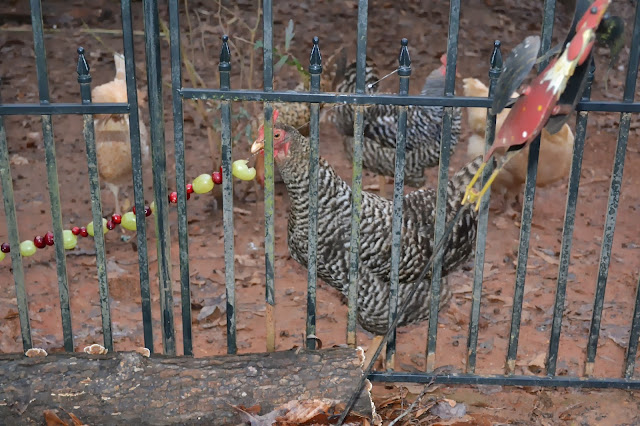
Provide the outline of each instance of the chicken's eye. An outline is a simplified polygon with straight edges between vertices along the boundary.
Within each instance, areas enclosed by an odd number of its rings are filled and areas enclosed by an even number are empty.
[[[277,139],[279,139],[281,137],[281,133],[279,132],[275,132],[274,134],[274,138]]]

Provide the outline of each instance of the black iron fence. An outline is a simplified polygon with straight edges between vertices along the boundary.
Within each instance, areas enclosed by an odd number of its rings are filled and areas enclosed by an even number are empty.
[[[640,291],[636,297],[622,377],[591,378],[596,355],[626,151],[632,114],[640,112],[640,103],[634,101],[640,49],[640,5],[636,9],[623,101],[619,102],[589,101],[590,88],[578,106],[575,143],[570,173],[553,319],[548,351],[546,376],[518,376],[515,371],[529,246],[539,148],[539,139],[531,145],[524,199],[505,375],[488,376],[475,374],[489,201],[484,200],[479,213],[466,370],[464,374],[442,375],[434,374],[442,258],[437,256],[433,265],[426,367],[425,373],[372,372],[368,378],[377,381],[437,382],[442,383],[593,387],[640,389],[640,379],[633,379],[640,331]],[[440,240],[444,235],[453,107],[490,107],[491,99],[454,96],[461,0],[450,0],[445,96],[409,96],[408,91],[411,69],[406,39],[401,42],[399,95],[365,95],[365,70],[368,17],[368,0],[358,1],[357,77],[355,94],[320,93],[320,76],[323,71],[318,37],[313,40],[309,68],[311,83],[309,92],[279,92],[273,90],[273,12],[271,0],[263,1],[264,90],[238,90],[230,88],[231,56],[226,35],[222,40],[219,89],[183,88],[178,0],[169,0],[172,89],[174,128],[183,342],[185,355],[193,355],[187,220],[183,99],[217,100],[221,102],[224,246],[227,317],[227,353],[237,352],[235,295],[231,112],[233,101],[255,101],[264,102],[265,170],[265,292],[268,351],[275,350],[274,216],[273,101],[310,103],[310,184],[306,348],[316,349],[316,298],[318,190],[319,103],[355,104],[347,344],[356,345],[356,311],[362,191],[362,155],[364,106],[381,103],[398,106],[398,134],[393,208],[392,269],[390,288],[390,323],[397,315],[404,162],[408,105],[444,106],[444,116],[438,176],[435,239]],[[0,171],[9,242],[14,249],[20,245],[12,186],[6,133],[2,118],[6,115],[41,115],[55,242],[64,241],[55,148],[51,116],[58,114],[83,114],[93,221],[100,224],[102,215],[93,123],[93,114],[129,114],[135,199],[140,286],[145,346],[153,351],[150,289],[144,199],[142,192],[142,165],[131,8],[131,0],[121,0],[125,64],[129,104],[92,104],[90,70],[82,50],[78,49],[78,80],[81,90],[81,104],[50,103],[40,0],[30,0],[40,104],[0,103]],[[557,376],[556,369],[586,129],[590,111],[617,112],[621,114],[588,344],[584,377]],[[157,0],[145,0],[143,6],[151,131],[154,197],[163,346],[166,355],[176,355],[172,292],[165,147],[160,52],[160,31]],[[95,242],[104,346],[113,351],[113,342],[103,233],[95,232]],[[65,351],[74,351],[64,245],[55,243],[56,263]],[[28,302],[20,250],[13,249],[11,257],[24,350],[32,347]],[[555,12],[555,0],[544,1],[541,55],[550,48]],[[500,45],[496,42],[489,70],[492,91],[502,68]],[[488,114],[486,138],[490,144],[495,132],[495,117]],[[390,335],[387,352],[390,360],[395,352],[395,334]],[[486,169],[483,180],[492,171]]]

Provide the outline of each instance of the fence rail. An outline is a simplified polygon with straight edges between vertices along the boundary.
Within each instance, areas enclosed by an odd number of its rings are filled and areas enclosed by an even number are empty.
[[[320,93],[320,77],[323,71],[319,37],[313,38],[309,64],[311,80],[309,92],[273,91],[273,1],[263,0],[263,90],[232,89],[229,84],[232,64],[227,35],[222,38],[219,89],[183,88],[178,0],[169,0],[172,105],[175,147],[183,353],[193,355],[187,216],[183,103],[185,99],[221,101],[224,247],[227,326],[227,353],[237,353],[234,254],[231,107],[237,101],[264,102],[265,176],[265,292],[268,351],[275,351],[275,224],[273,136],[273,102],[301,102],[310,104],[310,163],[306,347],[316,349],[316,312],[319,132],[319,103],[355,104],[347,333],[346,342],[355,346],[362,190],[362,165],[364,106],[378,104],[398,106],[398,126],[393,211],[389,323],[397,317],[399,269],[401,248],[404,169],[408,106],[444,106],[444,114],[438,175],[435,240],[444,235],[453,107],[491,107],[491,99],[454,96],[454,88],[461,1],[450,0],[445,93],[441,96],[409,96],[411,69],[408,39],[400,41],[398,94],[365,94],[365,67],[367,46],[368,0],[358,0],[357,78],[355,94]],[[524,292],[540,139],[531,145],[525,191],[508,350],[504,375],[490,376],[475,374],[485,251],[488,223],[488,196],[481,206],[478,222],[466,373],[458,375],[434,375],[442,258],[435,258],[431,290],[431,314],[428,327],[426,373],[373,372],[370,377],[373,381],[435,382],[453,384],[480,384],[640,389],[640,379],[633,379],[640,332],[640,290],[636,296],[630,336],[621,378],[592,378],[593,373],[632,113],[640,113],[640,103],[634,100],[640,52],[640,8],[637,4],[623,99],[619,101],[590,101],[590,88],[595,65],[591,67],[587,91],[577,106],[578,113],[572,164],[570,173],[555,300],[545,376],[514,376]],[[40,0],[30,0],[40,104],[0,104],[0,176],[10,247],[20,245],[3,115],[41,115],[54,238],[58,242],[64,240],[54,137],[51,116],[59,114],[83,114],[93,223],[100,223],[102,215],[93,123],[93,114],[129,114],[142,312],[145,346],[154,351],[141,152],[131,9],[131,0],[121,0],[123,39],[129,104],[91,103],[91,74],[83,50],[79,49],[78,76],[82,103],[50,103],[50,99]],[[613,168],[586,359],[585,377],[556,376],[556,371],[585,139],[589,112],[620,112],[620,125]],[[176,355],[176,338],[174,328],[167,190],[167,181],[160,52],[160,33],[157,0],[144,0],[145,45],[151,129],[154,199],[163,346],[165,355]],[[65,351],[74,350],[64,245],[55,243],[57,276]],[[104,240],[101,232],[96,232],[95,241],[104,345],[113,350]],[[23,264],[19,250],[12,249],[11,257],[24,350],[33,346]],[[550,48],[555,14],[555,0],[545,0],[542,33],[541,55]],[[496,42],[489,67],[490,95],[502,69],[500,42]],[[486,141],[490,145],[495,133],[495,115],[487,114]],[[387,351],[391,366],[395,355],[395,334],[390,335]],[[488,166],[483,175],[483,183],[492,171]]]

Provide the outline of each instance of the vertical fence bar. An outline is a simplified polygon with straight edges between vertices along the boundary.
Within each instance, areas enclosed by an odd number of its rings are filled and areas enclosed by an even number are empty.
[[[188,243],[187,198],[185,168],[185,150],[184,137],[183,100],[180,92],[182,84],[181,71],[181,47],[178,0],[169,0],[171,65],[174,136],[176,171],[176,190],[178,195],[177,210],[181,291],[181,303],[183,346],[184,355],[193,355],[192,328],[192,317],[190,295],[189,260]]]
[[[389,292],[389,327],[397,317],[398,303],[399,269],[402,247],[403,206],[404,196],[404,179],[407,121],[408,106],[398,106],[398,128],[396,144],[394,186],[394,191],[392,213],[392,233],[390,287]],[[399,95],[408,95],[411,70],[411,62],[408,50],[408,40],[404,37],[401,41],[398,72],[399,78]],[[387,340],[386,365],[387,370],[395,368],[396,340],[396,333],[394,329]]]
[[[99,289],[104,345],[109,351],[113,351],[113,343],[112,326],[110,312],[109,291],[106,266],[106,260],[100,188],[96,147],[94,123],[92,114],[83,114],[83,135],[85,139],[92,212],[92,219],[94,231],[94,238],[96,253],[96,261]],[[91,84],[92,80],[84,54],[84,49],[79,46],[77,71],[82,103],[86,105],[91,104]]]
[[[605,293],[619,202],[627,146],[631,121],[631,113],[621,113],[618,137],[610,186],[607,212],[602,240],[598,274],[594,304],[587,347],[587,358],[585,366],[585,375],[589,377],[593,374]],[[635,93],[640,51],[640,9],[640,5],[636,4],[636,10],[632,40],[623,98],[623,102],[633,102]]]
[[[625,354],[624,377],[630,380],[633,376],[635,368],[635,359],[637,354],[638,344],[640,337],[640,278],[639,278],[636,290],[636,297],[632,322],[628,346]]]
[[[54,241],[62,242],[62,219],[59,186],[53,129],[50,115],[42,115],[43,140],[45,149],[45,158],[50,201]],[[39,91],[39,99],[41,104],[49,104],[50,100],[47,67],[43,31],[42,13],[40,0],[30,0],[32,28],[34,39],[34,48]],[[64,343],[64,347],[67,352],[73,352],[73,338],[66,262],[66,258],[63,245],[59,243],[54,245],[56,256],[56,264]]]
[[[568,273],[571,255],[571,249],[579,187],[588,119],[588,111],[577,111],[576,130],[571,168],[570,172],[562,240],[553,317],[546,368],[549,376],[555,375],[564,308]],[[590,97],[591,89],[595,68],[595,64],[592,58],[589,72],[587,85],[582,99],[588,101]]]
[[[445,107],[443,116],[439,163],[436,209],[434,244],[442,239],[446,224],[447,191],[448,183],[448,173],[451,151],[451,140],[453,107]],[[437,327],[441,285],[443,257],[442,251],[435,257],[432,273],[430,308],[427,345],[426,352],[426,372],[432,372],[435,366],[435,356],[437,336]],[[450,5],[448,38],[447,47],[447,61],[445,83],[445,96],[454,96],[455,80],[458,46],[458,38],[460,19],[460,0],[451,0]]]
[[[316,339],[309,336],[316,336],[316,295],[317,273],[317,248],[318,184],[319,160],[319,103],[310,103],[310,124],[309,189],[308,250],[308,289],[307,294],[306,347],[310,350],[316,349]],[[320,89],[320,78],[322,71],[322,60],[319,48],[319,38],[314,36],[310,59],[309,72],[311,77],[310,86],[310,93],[318,93]]]
[[[12,271],[15,284],[17,304],[20,324],[23,349],[25,351],[32,348],[32,340],[30,322],[28,308],[28,301],[25,287],[24,270],[19,247],[20,242],[18,232],[18,227],[13,189],[7,140],[3,117],[0,115],[0,183],[2,187],[4,207],[11,253]]]
[[[352,198],[351,227],[349,259],[348,315],[347,322],[347,344],[355,348],[356,343],[356,330],[357,308],[359,255],[362,190],[362,168],[364,107],[356,105],[354,119],[353,165],[352,178]],[[365,80],[368,13],[368,0],[359,0],[358,5],[356,72],[356,93],[361,94],[365,93]]]
[[[273,124],[272,120],[273,108],[271,102],[264,102],[264,142],[265,192],[264,198],[265,220],[265,258],[266,290],[265,294],[266,304],[266,335],[267,351],[271,352],[275,351],[275,318],[274,314],[275,304],[275,291],[274,272],[275,255],[274,251],[275,237],[274,208],[274,169],[273,146]],[[271,0],[263,0],[263,60],[264,64],[263,77],[264,92],[273,91],[273,9]]]
[[[509,339],[505,369],[507,374],[513,374],[515,370],[524,292],[532,218],[536,184],[537,171],[540,143],[540,135],[529,146],[529,154],[522,212],[515,286]],[[543,25],[541,38],[540,55],[544,54],[550,47],[555,15],[555,0],[545,0],[544,9]],[[548,63],[548,59],[539,63],[538,72],[544,70]]]
[[[167,188],[166,161],[161,66],[161,61],[159,39],[159,22],[157,0],[143,0],[144,18],[145,47],[148,83],[148,97],[151,129],[151,149],[153,168],[153,183],[156,206],[156,211],[154,215],[157,240],[158,272],[164,354],[175,356],[176,348],[173,313],[173,300],[171,276],[170,245]]]
[[[477,354],[477,347],[483,278],[489,210],[490,189],[482,200],[478,216],[477,233],[474,268],[474,280],[473,284],[469,331],[467,346],[468,350],[466,368],[466,373],[475,373]],[[501,42],[496,39],[491,57],[489,75],[490,82],[489,91],[489,97],[492,97],[498,79],[502,70],[502,57],[500,48]],[[495,138],[496,116],[491,114],[488,108],[485,132],[485,153],[489,150]],[[482,177],[483,187],[493,170],[493,162],[489,162],[485,168]]]
[[[227,325],[227,352],[234,355],[237,351],[236,328],[235,281],[234,246],[233,188],[232,163],[231,118],[231,101],[223,101],[221,105],[222,119],[222,147],[223,187],[223,210],[225,273],[226,299]],[[220,90],[230,90],[230,84],[231,58],[228,43],[228,36],[223,35],[219,66],[220,78]]]
[[[144,186],[143,182],[140,125],[138,104],[135,59],[135,53],[133,43],[133,34],[131,10],[131,0],[121,0],[123,35],[123,45],[125,60],[126,79],[128,100],[130,107],[129,118],[134,196],[134,204],[136,208],[136,226],[137,246],[140,282],[141,304],[142,311],[144,343],[153,355],[154,349],[150,291],[149,282],[148,252],[146,232],[146,218],[144,212]]]

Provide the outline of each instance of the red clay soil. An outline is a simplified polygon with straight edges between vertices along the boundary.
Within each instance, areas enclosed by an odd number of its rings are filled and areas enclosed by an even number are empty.
[[[619,118],[619,114],[591,113],[587,133],[557,374],[574,376],[583,374],[587,335],[590,322]],[[546,424],[637,424],[640,420],[637,394],[623,391],[442,387],[435,391],[467,405],[470,414],[484,416],[489,423]],[[640,269],[638,231],[640,167],[639,121],[633,116],[609,274],[595,376],[620,378]],[[122,51],[121,35],[102,31],[94,36],[81,28],[116,30],[120,25],[119,7],[106,1],[84,6],[83,2],[43,1],[46,30],[46,46],[52,102],[79,102],[75,50],[80,44],[86,49],[94,86],[113,79],[112,50]],[[567,184],[567,178],[536,193],[516,374],[544,374],[542,366],[548,344],[555,293]],[[194,195],[189,202],[189,252],[192,293],[194,350],[197,357],[226,353],[225,303],[222,213],[211,195]],[[447,48],[448,2],[369,1],[368,53],[383,71],[395,69],[400,38],[409,38],[413,70],[413,94]],[[503,373],[512,307],[520,216],[490,215],[476,372],[483,374]],[[263,192],[251,183],[235,182],[235,202],[238,348],[241,353],[265,351],[264,248]],[[543,2],[489,1],[469,0],[462,5],[458,73],[487,81],[488,63],[494,39],[502,40],[504,53],[529,34],[539,34]],[[40,116],[10,116],[5,119],[21,240],[51,230],[51,222]],[[312,35],[319,35],[325,57],[345,45],[352,59],[355,52],[357,1],[319,0],[315,2],[274,2],[275,44],[282,47],[289,18],[296,23],[291,52],[306,63]],[[222,31],[231,35],[233,60],[238,62],[238,51],[253,49],[233,34],[248,34],[240,22],[255,25],[255,2],[221,2],[236,13],[239,22],[217,21],[218,2],[189,1],[191,36],[184,13],[182,23],[187,54],[208,87],[218,87],[217,64]],[[106,235],[108,270],[115,348],[126,351],[143,345],[137,254],[133,234],[113,231]],[[281,184],[276,186],[275,258],[277,350],[284,350],[303,343],[306,307],[306,271],[289,257],[286,241],[287,192]],[[12,0],[0,13],[0,70],[3,102],[35,103],[38,95],[28,4]],[[92,220],[81,116],[53,116],[64,227],[82,226]],[[24,261],[34,345],[54,352],[63,348],[54,253],[49,248]],[[92,242],[85,238],[67,259],[75,348],[102,341],[97,278]],[[464,371],[473,274],[471,260],[449,279],[455,297],[439,316],[437,366]],[[325,347],[345,342],[347,307],[335,290],[320,282],[318,288],[318,335]],[[0,264],[0,352],[21,352],[15,292],[8,258]],[[191,104],[185,104],[186,178],[213,171],[205,126]],[[418,371],[425,369],[426,323],[399,329],[397,370]],[[622,97],[630,35],[627,27],[627,42],[617,65],[609,73],[608,92],[603,87],[608,58],[601,49],[593,89],[593,99],[618,100]],[[162,44],[169,189],[176,189],[168,43]],[[344,154],[341,140],[331,124],[322,124],[321,152],[347,181],[352,169]],[[156,351],[161,351],[155,234],[149,220],[148,241]],[[181,352],[177,226],[175,208],[170,209],[177,346]],[[557,8],[555,40],[563,38],[572,14],[561,1]],[[140,87],[146,92],[143,36],[135,35]],[[289,67],[276,75],[276,89],[292,89],[299,83]],[[241,134],[234,146],[235,158],[247,158],[251,139]],[[452,158],[451,173],[466,160],[466,141],[464,136]],[[623,1],[612,4],[613,13],[633,17],[633,4]],[[146,201],[152,200],[151,170],[144,170]],[[135,29],[142,30],[141,2],[134,2]],[[377,385],[373,394],[382,399],[399,391]],[[260,87],[261,50],[257,50],[254,87]],[[8,240],[4,212],[0,208],[0,241]],[[114,207],[110,191],[102,191],[106,215]],[[367,348],[372,336],[360,330],[357,342]],[[398,90],[394,76],[384,81],[383,90]],[[232,86],[240,87],[240,66],[235,64]],[[365,172],[365,186],[377,183],[376,177]],[[161,19],[169,21],[165,1],[161,3]],[[427,185],[436,187],[435,169]],[[194,86],[185,72],[185,87]],[[257,112],[257,104],[243,106]],[[131,186],[124,191],[133,200]]]

